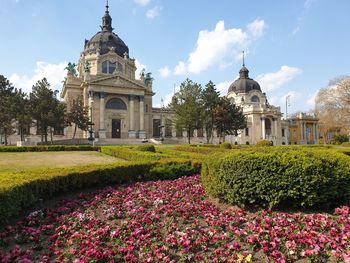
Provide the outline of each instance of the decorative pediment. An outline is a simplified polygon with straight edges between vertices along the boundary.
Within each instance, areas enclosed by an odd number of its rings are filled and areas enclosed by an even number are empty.
[[[113,87],[117,87],[141,89],[146,89],[147,87],[136,81],[130,80],[126,78],[123,76],[117,75],[113,75],[115,76],[105,76],[89,81],[89,84],[105,86]]]

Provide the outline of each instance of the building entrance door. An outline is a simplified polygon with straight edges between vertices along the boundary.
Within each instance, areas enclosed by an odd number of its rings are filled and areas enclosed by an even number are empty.
[[[112,138],[121,138],[121,120],[119,119],[112,119]]]

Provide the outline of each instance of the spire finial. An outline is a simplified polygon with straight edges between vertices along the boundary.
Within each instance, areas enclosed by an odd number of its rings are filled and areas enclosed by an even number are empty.
[[[102,24],[101,28],[103,31],[107,31],[111,32],[113,31],[112,24],[112,19],[110,15],[109,14],[109,4],[108,0],[106,0],[106,9],[105,14],[102,18]]]
[[[242,51],[243,55],[243,68],[245,65],[245,61],[244,54],[244,50]]]

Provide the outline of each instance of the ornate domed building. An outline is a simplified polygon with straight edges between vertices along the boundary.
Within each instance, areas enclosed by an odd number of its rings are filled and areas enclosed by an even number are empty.
[[[288,140],[287,136],[288,130],[288,123],[281,119],[282,115],[279,107],[272,106],[268,102],[266,94],[262,92],[259,83],[249,77],[249,71],[245,66],[243,61],[243,65],[239,72],[239,78],[230,85],[227,95],[231,102],[242,108],[243,112],[247,119],[247,128],[240,133],[237,137],[233,136],[230,138],[232,142],[236,142],[239,144],[255,144],[261,140],[267,140],[272,141],[274,145],[288,144]]]
[[[136,68],[135,63],[135,59],[129,57],[129,48],[124,42],[113,30],[112,23],[112,19],[109,13],[109,7],[107,3],[105,13],[102,19],[101,31],[97,32],[90,40],[85,40],[84,50],[81,53],[79,61],[77,66],[78,72],[75,71],[75,64],[71,64],[68,68],[68,74],[61,93],[61,96],[67,104],[69,111],[70,101],[79,97],[83,99],[84,105],[89,107],[90,120],[94,125],[94,134],[96,138],[104,139],[109,138],[145,138],[152,132],[152,97],[154,94],[152,90],[152,79],[149,74],[142,74],[141,79],[136,79],[135,74]],[[65,133],[67,138],[71,138],[73,131],[72,127],[68,127]],[[84,138],[88,137],[87,133],[82,131],[78,131],[77,137]]]

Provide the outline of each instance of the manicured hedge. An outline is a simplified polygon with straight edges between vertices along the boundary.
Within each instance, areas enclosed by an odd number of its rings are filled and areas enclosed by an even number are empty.
[[[158,160],[167,158],[168,157],[161,154],[148,151],[143,151],[135,150],[135,147],[119,146],[102,146],[101,148],[101,152],[105,154],[113,156],[119,158],[132,161],[156,161]]]
[[[220,144],[220,147],[226,149],[232,149],[232,145],[228,142],[223,142],[225,143]]]
[[[273,146],[273,145],[272,141],[266,140],[261,140],[257,142],[256,145],[256,146],[260,147],[264,147]]]
[[[15,216],[25,209],[37,204],[39,199],[46,200],[57,194],[85,188],[106,185],[122,183],[126,183],[143,180],[152,180],[173,179],[181,176],[194,174],[195,170],[191,165],[191,161],[178,161],[167,162],[130,162],[96,166],[89,166],[61,169],[42,170],[18,173],[0,174],[0,225],[7,223]]]
[[[140,151],[151,152],[155,153],[156,151],[155,147],[153,146],[155,145],[151,145],[150,144],[146,145],[140,145],[135,148]]]
[[[326,207],[349,203],[350,179],[350,158],[333,150],[289,147],[270,147],[255,151],[242,151],[233,153],[222,158],[211,158],[202,165],[202,180],[207,194],[220,199],[225,202],[242,206],[263,206],[271,208],[280,207]]]
[[[40,146],[18,146],[20,147],[14,146],[0,146],[0,152],[37,152],[56,151],[97,151],[101,148],[99,147],[94,147],[90,145],[71,145],[73,146],[67,145],[44,145]]]

